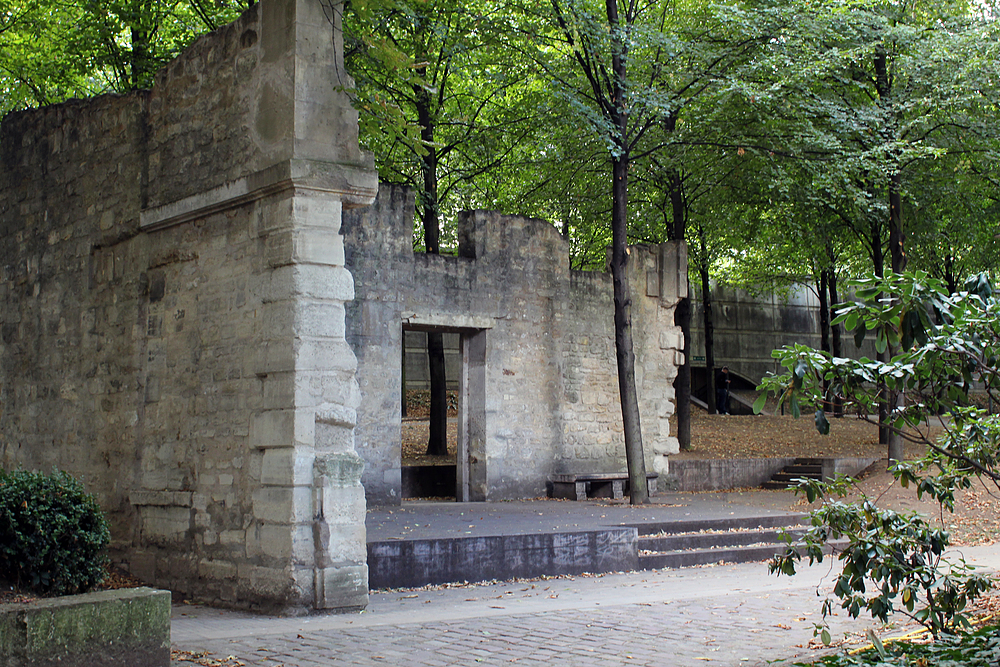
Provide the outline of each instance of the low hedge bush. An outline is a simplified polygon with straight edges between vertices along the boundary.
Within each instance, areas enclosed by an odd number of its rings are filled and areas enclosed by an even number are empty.
[[[22,588],[28,588],[43,594],[63,595],[85,592],[100,583],[105,576],[107,562],[106,549],[110,539],[108,522],[93,496],[85,492],[82,484],[67,473],[55,470],[49,475],[21,470],[11,472],[0,470],[0,577]]]

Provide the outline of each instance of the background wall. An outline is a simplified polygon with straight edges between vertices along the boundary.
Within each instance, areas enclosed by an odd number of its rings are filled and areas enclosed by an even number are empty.
[[[403,188],[384,185],[374,206],[344,215],[346,262],[356,279],[356,298],[348,307],[348,337],[358,358],[358,378],[362,395],[356,434],[358,450],[366,462],[364,485],[370,503],[399,503],[401,352],[403,327],[439,326],[455,331],[486,332],[484,457],[483,500],[543,496],[548,473],[614,471],[625,469],[614,345],[612,290],[608,274],[570,272],[565,241],[548,222],[479,211],[467,213],[460,220],[458,256],[436,256],[412,252],[412,195]],[[666,418],[672,413],[672,382],[680,339],[672,322],[677,290],[660,298],[661,275],[669,270],[657,249],[633,249],[633,314],[643,430],[649,467],[665,470],[665,453],[676,450],[676,440],[670,436]]]
[[[733,370],[757,383],[768,371],[780,374],[784,371],[771,356],[771,350],[796,343],[819,349],[821,345],[819,299],[813,291],[804,287],[795,288],[785,297],[777,295],[752,295],[746,291],[716,286],[712,292],[716,367],[727,365]],[[705,366],[703,312],[700,290],[693,290],[692,295],[694,303],[692,318],[692,362],[694,366]],[[855,357],[864,355],[874,359],[875,352],[870,337],[859,351],[850,335],[844,332],[842,355]]]

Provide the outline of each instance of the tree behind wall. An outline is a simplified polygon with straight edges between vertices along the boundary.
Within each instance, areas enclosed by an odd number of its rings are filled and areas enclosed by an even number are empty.
[[[179,54],[196,37],[231,21],[257,1],[253,0],[24,0],[20,2],[0,3],[0,92],[0,116],[14,109],[58,103],[67,99],[150,87],[157,70]]]
[[[458,0],[398,1],[353,7],[347,25],[353,36],[347,48],[347,64],[357,83],[357,105],[361,111],[362,140],[374,151],[380,176],[385,180],[406,183],[415,189],[420,231],[414,249],[437,255],[447,250],[444,208],[454,191],[495,165],[519,136],[518,124],[505,114],[505,97],[522,82],[515,67],[492,67],[489,63],[507,52],[496,47],[499,37],[487,8]],[[447,381],[442,333],[427,332],[430,390],[430,430],[426,453],[430,455],[447,455]]]

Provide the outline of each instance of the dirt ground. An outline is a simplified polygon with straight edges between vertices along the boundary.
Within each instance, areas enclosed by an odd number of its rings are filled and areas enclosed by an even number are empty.
[[[948,528],[956,545],[992,544],[1000,535],[1000,490],[995,485],[977,482],[970,489],[957,492],[955,513],[944,511],[934,502],[918,498],[915,489],[901,487],[887,470],[884,446],[878,445],[878,427],[853,415],[831,420],[830,435],[824,436],[817,432],[811,415],[794,419],[789,416],[728,416],[710,415],[698,409],[692,411],[692,449],[676,455],[674,459],[785,457],[884,457],[857,479],[856,491],[845,499],[856,502],[864,497],[877,499],[879,506],[903,512],[915,511]],[[764,507],[806,511],[819,506],[819,501],[811,505],[793,491],[769,491],[758,489],[745,489],[727,492],[736,495],[739,501]],[[925,451],[922,445],[907,443],[904,450],[907,459],[918,459]],[[939,431],[941,427],[931,427],[931,434]]]
[[[795,419],[790,416],[747,416],[711,415],[697,408],[692,410],[692,449],[675,455],[672,459],[804,457],[885,457],[884,446],[879,446],[877,426],[853,416],[831,419],[830,435],[824,436],[817,432],[811,415]],[[883,459],[858,480],[857,491],[847,500],[859,500],[863,495],[879,499],[879,505],[899,511],[916,511],[948,527],[957,545],[991,544],[1000,534],[1000,490],[977,482],[973,488],[958,493],[955,514],[943,513],[934,503],[917,498],[915,490],[902,488],[885,469],[887,462]],[[437,465],[454,463],[457,426],[453,411],[449,420],[449,457],[429,457],[425,455],[428,430],[425,407],[417,406],[408,410],[410,416],[403,421],[403,465]],[[792,491],[765,491],[758,488],[726,491],[736,501],[771,508],[808,512],[810,506]],[[905,448],[907,459],[914,459],[923,454],[923,446],[908,443]],[[671,418],[671,431],[676,432],[675,418]]]

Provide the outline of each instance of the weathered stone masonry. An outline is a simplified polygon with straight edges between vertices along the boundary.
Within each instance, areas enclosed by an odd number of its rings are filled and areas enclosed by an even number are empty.
[[[363,493],[352,434],[359,393],[354,379],[355,359],[344,338],[344,303],[354,298],[339,229],[342,208],[370,203],[378,187],[371,161],[358,150],[355,113],[336,87],[346,81],[332,26],[318,0],[264,0],[234,23],[201,39],[159,74],[153,90],[11,114],[0,129],[0,257],[4,266],[0,315],[0,461],[6,467],[63,468],[83,477],[111,514],[115,544],[132,570],[147,580],[205,599],[234,604],[289,608],[360,607],[367,603]]]
[[[346,226],[347,251],[341,231],[342,212],[372,203],[378,187],[371,159],[358,148],[356,115],[344,95],[339,26],[331,24],[326,0],[263,0],[234,23],[200,39],[158,75],[153,90],[11,114],[0,127],[0,466],[45,469],[57,466],[83,478],[110,514],[117,558],[141,578],[189,596],[217,603],[274,609],[357,608],[367,604],[365,498],[398,503],[400,342],[404,326],[419,330],[442,327],[462,334],[462,498],[494,499],[540,495],[550,472],[623,468],[609,277],[568,271],[566,244],[548,223],[474,211],[462,219],[459,257],[414,256],[410,244],[412,204],[401,190],[387,190],[378,205]],[[685,260],[682,246],[632,248],[637,376],[649,466],[662,473],[676,444],[667,427],[680,335],[671,322]]]
[[[348,266],[356,280],[356,299],[348,305],[347,336],[358,358],[358,378],[362,396],[356,431],[357,449],[366,462],[364,484],[370,503],[400,502],[400,440],[401,345],[404,329],[455,331],[462,334],[461,414],[459,419],[458,494],[467,501],[543,496],[547,474],[555,472],[605,472],[625,469],[614,343],[612,293],[609,274],[570,271],[566,241],[547,222],[480,211],[465,213],[458,220],[459,249],[456,257],[412,252],[413,197],[403,188],[383,186],[375,205],[344,215],[344,232]],[[668,418],[673,412],[673,382],[682,344],[681,331],[673,325],[673,310],[686,283],[686,253],[683,245],[633,246],[630,259],[637,383],[648,469],[665,474],[668,454],[677,452],[677,440],[669,434]]]

